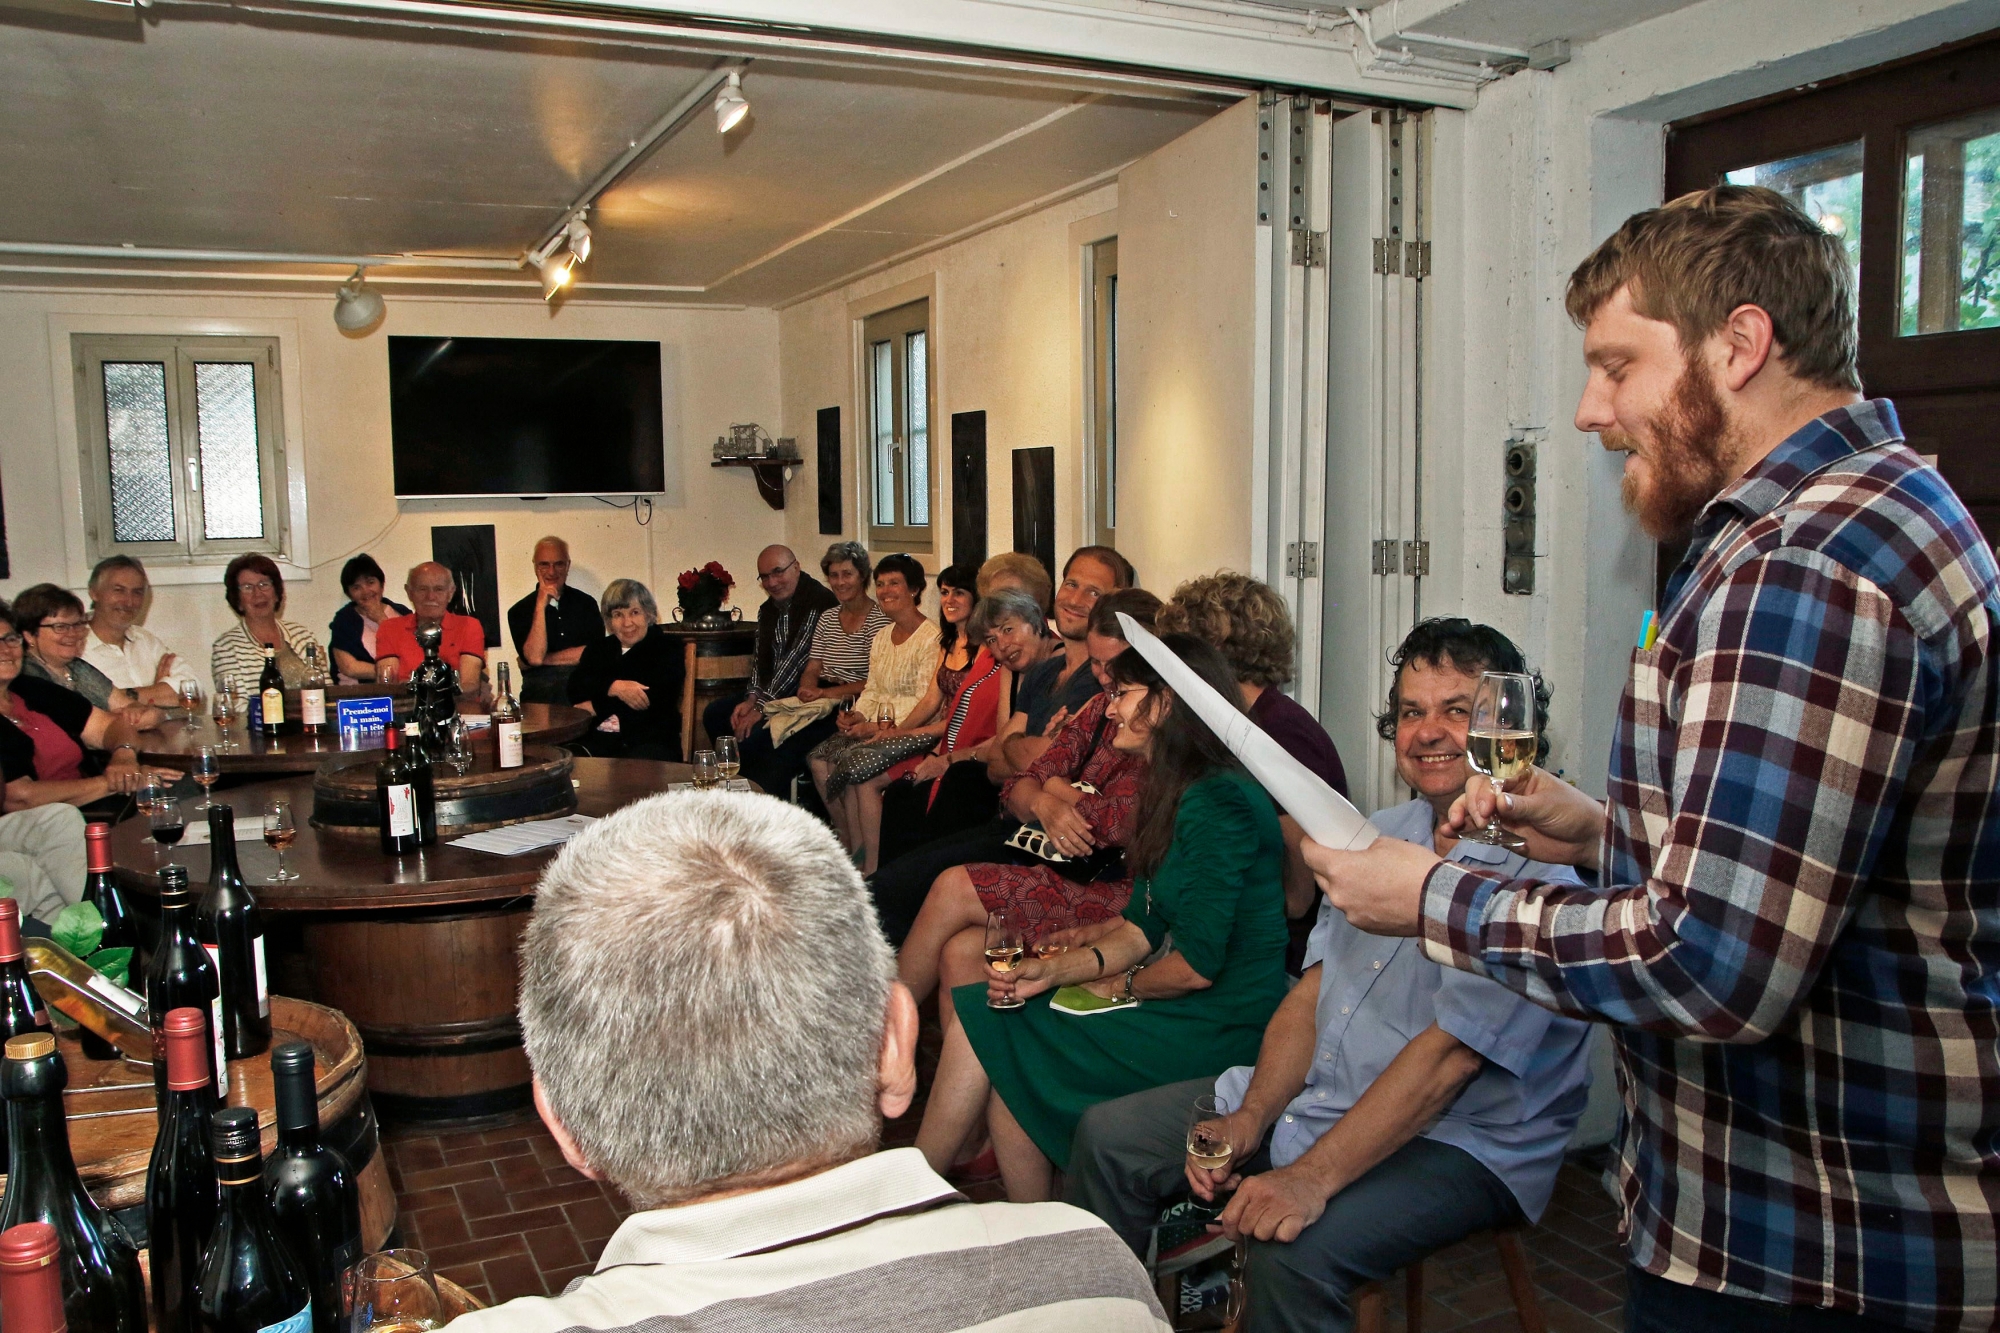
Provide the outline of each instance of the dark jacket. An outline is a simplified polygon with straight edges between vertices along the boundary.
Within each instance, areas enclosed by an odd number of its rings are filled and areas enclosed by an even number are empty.
[[[679,712],[682,672],[680,649],[656,625],[627,652],[613,635],[605,635],[588,645],[567,680],[571,703],[591,703],[598,723],[610,717],[619,718],[618,744],[609,748],[621,751],[640,745],[668,746],[678,753],[680,724]],[[634,680],[648,687],[649,708],[637,711],[609,694],[609,685],[618,680]],[[587,739],[595,736],[595,723]]]
[[[788,697],[795,693],[808,655],[818,616],[839,606],[838,600],[828,588],[801,569],[797,589],[789,602],[781,604],[775,599],[767,599],[759,609],[755,662],[748,692],[751,699],[771,699]]]

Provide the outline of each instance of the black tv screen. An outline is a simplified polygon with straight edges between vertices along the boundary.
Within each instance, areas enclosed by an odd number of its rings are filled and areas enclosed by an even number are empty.
[[[394,493],[399,497],[650,494],[664,490],[661,354],[658,342],[588,340],[389,336]]]

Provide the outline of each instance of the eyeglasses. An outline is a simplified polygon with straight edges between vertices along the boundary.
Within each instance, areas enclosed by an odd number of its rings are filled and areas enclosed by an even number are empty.
[[[239,593],[257,591],[271,591],[275,586],[270,580],[255,580],[253,581],[239,581],[237,585]]]
[[[1135,692],[1145,692],[1150,688],[1144,685],[1133,684],[1120,687],[1107,688],[1106,692],[1113,700],[1122,699],[1125,695]]]
[[[767,572],[760,572],[757,576],[759,583],[767,583],[780,577],[787,572],[797,567],[797,560]]]
[[[43,621],[39,628],[65,636],[79,634],[88,628],[89,621],[51,621]]]
[[[24,636],[18,632],[11,632],[0,636],[0,648],[19,650],[24,646]]]

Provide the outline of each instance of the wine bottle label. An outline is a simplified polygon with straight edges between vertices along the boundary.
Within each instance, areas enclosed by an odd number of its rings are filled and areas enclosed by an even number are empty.
[[[288,1318],[273,1324],[261,1327],[257,1333],[311,1333],[312,1325],[310,1301],[307,1306]]]
[[[301,691],[301,719],[303,724],[309,727],[324,727],[326,719],[325,693],[323,689],[309,688]]]
[[[251,946],[259,1013],[260,1017],[269,1017],[270,1011],[264,935],[259,934],[252,937]]]
[[[284,702],[282,689],[264,689],[261,694],[263,723],[273,727],[284,725]]]
[[[524,764],[522,729],[519,721],[504,721],[497,724],[498,765],[503,769],[520,767]]]
[[[223,1027],[222,1001],[219,995],[210,1002],[210,1023],[213,1046],[213,1068],[215,1072],[219,1098],[226,1098],[228,1087],[227,1059]],[[210,948],[211,957],[215,957],[215,950]]]
[[[415,836],[417,832],[417,820],[413,786],[409,784],[391,784],[386,789],[388,808],[388,831],[391,837],[404,837]]]
[[[93,973],[85,983],[87,988],[110,1005],[136,1020],[143,1014],[145,1006],[139,997],[110,981],[102,975]]]

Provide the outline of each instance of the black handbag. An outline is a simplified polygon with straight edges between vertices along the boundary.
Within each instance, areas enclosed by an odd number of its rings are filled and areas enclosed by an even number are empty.
[[[1116,846],[1097,847],[1082,859],[1069,857],[1060,852],[1051,838],[1039,827],[1022,822],[1004,843],[1008,857],[1014,864],[1046,866],[1073,883],[1089,883],[1122,876],[1124,868],[1124,848]],[[1109,719],[1108,710],[1099,717],[1082,764],[1087,764],[1100,742]],[[1072,784],[1088,794],[1099,794],[1095,787],[1071,775]]]

